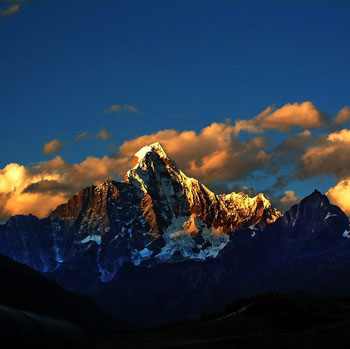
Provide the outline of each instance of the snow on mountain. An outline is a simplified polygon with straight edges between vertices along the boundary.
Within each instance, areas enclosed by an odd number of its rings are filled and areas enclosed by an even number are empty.
[[[187,177],[166,154],[159,144],[155,143],[143,148],[136,154],[134,163],[121,182],[107,181],[83,189],[64,204],[59,206],[46,218],[42,219],[32,216],[14,216],[5,224],[0,226],[0,252],[15,260],[39,270],[71,291],[90,295],[96,302],[116,316],[133,322],[150,323],[167,322],[197,316],[209,310],[219,309],[234,298],[277,290],[288,291],[300,289],[320,294],[337,293],[350,289],[348,278],[350,231],[349,219],[339,207],[331,204],[326,196],[316,191],[293,206],[282,217],[262,193],[252,198],[243,193],[216,195],[195,179]]]
[[[350,293],[350,280],[348,276],[348,267],[350,263],[350,230],[348,218],[340,208],[331,204],[327,197],[316,191],[296,204],[281,217],[261,230],[258,225],[252,224],[227,235],[221,230],[215,230],[211,227],[203,226],[197,214],[192,214],[188,220],[182,219],[175,222],[174,226],[168,226],[163,235],[166,242],[159,255],[165,258],[165,262],[149,267],[144,262],[137,266],[127,262],[119,269],[118,275],[109,282],[103,284],[103,290],[97,298],[103,306],[114,314],[120,315],[134,321],[161,323],[197,317],[204,313],[222,308],[232,300],[270,292],[286,292],[303,291],[319,295],[345,295]],[[201,228],[203,240],[217,232],[222,239],[222,245],[226,243],[225,236],[229,237],[229,241],[223,249],[218,240],[208,249],[200,248],[206,243],[195,240]],[[181,259],[181,255],[191,256],[196,247],[196,258],[203,258],[199,264],[188,257]],[[263,208],[264,198],[259,201],[253,200],[259,208]],[[179,258],[178,263],[168,263],[172,260]],[[172,251],[181,251],[173,255]],[[66,276],[66,270],[60,274]]]
[[[122,264],[128,261],[136,265],[146,262],[150,264],[191,259],[202,261],[208,258],[215,258],[228,243],[232,235],[238,229],[255,225],[255,233],[281,216],[280,212],[273,208],[264,195],[260,194],[253,198],[243,193],[233,193],[226,195],[216,195],[204,185],[195,179],[187,177],[166,154],[160,143],[153,143],[142,148],[135,154],[133,166],[126,174],[121,182],[107,181],[84,189],[75,195],[66,203],[59,206],[44,220],[37,220],[35,227],[27,232],[20,229],[12,229],[9,224],[3,229],[11,228],[11,233],[5,233],[9,246],[12,240],[26,241],[33,232],[44,227],[51,239],[43,249],[44,258],[33,257],[38,253],[33,246],[25,244],[21,250],[13,250],[0,247],[1,252],[36,269],[48,271],[58,269],[61,264],[74,258],[82,252],[88,250],[95,251],[94,263],[102,281],[106,282],[113,278]],[[23,225],[26,225],[26,218],[22,217]]]

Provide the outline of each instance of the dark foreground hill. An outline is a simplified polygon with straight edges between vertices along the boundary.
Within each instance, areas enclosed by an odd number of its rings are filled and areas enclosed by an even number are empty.
[[[116,348],[120,349],[127,348],[223,348],[309,348],[348,348],[350,339],[350,298],[323,298],[300,293],[288,295],[270,293],[265,295],[237,301],[229,305],[220,312],[204,316],[198,319],[165,326],[130,330],[115,330],[113,334],[105,337],[98,347],[99,349]]]
[[[0,295],[0,305],[31,312],[46,317],[46,316],[68,321],[79,326],[90,335],[95,338],[111,329],[115,322],[113,318],[99,308],[92,300],[87,297],[78,296],[65,290],[55,282],[46,278],[38,272],[26,266],[16,262],[0,254],[0,276],[1,280]]]

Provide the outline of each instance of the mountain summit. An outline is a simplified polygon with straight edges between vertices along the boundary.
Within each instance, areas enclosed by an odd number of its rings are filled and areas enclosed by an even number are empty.
[[[156,156],[166,160],[167,161],[171,161],[158,141],[150,145],[147,145],[143,147],[136,153],[134,157],[133,168],[139,166],[143,163],[145,163],[146,159],[148,156],[152,156],[152,154],[156,154]]]
[[[67,203],[60,205],[44,220],[23,216],[11,219],[2,229],[3,253],[20,262],[25,263],[38,270],[51,271],[60,268],[61,264],[76,257],[83,251],[91,250],[91,254],[96,254],[94,267],[104,282],[109,280],[115,275],[122,264],[129,261],[135,265],[142,263],[160,263],[165,261],[174,262],[187,259],[202,260],[215,257],[225,247],[236,230],[245,227],[253,226],[257,230],[273,222],[281,215],[261,193],[253,198],[243,193],[233,193],[226,195],[216,195],[204,185],[195,179],[187,177],[167,155],[159,142],[142,147],[135,155],[133,166],[126,174],[121,182],[107,181],[85,188],[71,198]],[[45,246],[41,247],[39,258],[34,246],[26,242],[39,235],[44,236]],[[20,223],[13,224],[14,220]]]

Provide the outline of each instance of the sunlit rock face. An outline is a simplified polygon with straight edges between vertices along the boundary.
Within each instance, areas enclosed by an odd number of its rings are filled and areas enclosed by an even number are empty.
[[[66,203],[59,206],[45,219],[40,220],[33,216],[19,216],[11,218],[2,229],[1,237],[3,242],[0,248],[1,252],[20,262],[42,271],[53,271],[69,260],[74,260],[79,253],[90,250],[92,266],[103,282],[111,280],[116,274],[121,265],[127,262],[137,265],[144,263],[151,265],[164,262],[176,262],[189,259],[202,261],[208,258],[215,258],[227,244],[238,229],[251,226],[257,231],[274,221],[281,215],[261,193],[253,198],[243,193],[232,193],[228,195],[216,195],[195,179],[187,177],[166,154],[158,142],[141,148],[135,155],[133,168],[128,171],[121,182],[109,181],[83,189]]]

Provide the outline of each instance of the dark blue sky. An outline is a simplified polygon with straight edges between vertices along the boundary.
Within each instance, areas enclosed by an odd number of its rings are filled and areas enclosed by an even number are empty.
[[[69,162],[80,162],[90,155],[100,157],[117,151],[107,147],[112,141],[117,149],[126,140],[165,129],[188,130],[198,131],[214,122],[222,122],[226,119],[250,119],[270,105],[281,107],[287,103],[310,101],[319,109],[332,116],[349,103],[350,51],[349,1],[178,1],[49,0],[16,1],[20,4],[19,11],[10,16],[0,16],[1,49],[0,54],[0,114],[2,125],[0,167],[12,162],[26,165],[49,159],[42,151],[44,143],[56,138],[67,144],[59,153]],[[109,140],[91,139],[74,144],[75,135],[86,131],[92,135],[100,131],[102,126],[113,135]],[[103,113],[110,105],[133,105],[139,112],[131,112],[126,109],[110,114]],[[8,8],[13,2],[1,1],[2,9]],[[286,135],[274,134],[272,138],[283,139]]]

